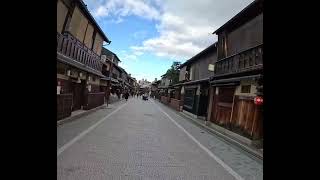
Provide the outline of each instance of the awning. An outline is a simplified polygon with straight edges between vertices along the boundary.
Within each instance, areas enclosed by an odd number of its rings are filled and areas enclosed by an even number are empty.
[[[215,87],[228,86],[236,86],[240,84],[240,82],[235,82],[231,83],[227,83],[215,84],[214,84],[210,86]]]

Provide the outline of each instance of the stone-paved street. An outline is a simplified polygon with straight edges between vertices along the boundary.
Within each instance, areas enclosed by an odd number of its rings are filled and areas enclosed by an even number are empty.
[[[94,179],[137,179],[141,180],[158,179],[164,180],[171,179],[197,179],[220,180],[243,179],[262,179],[263,174],[262,171],[263,166],[261,162],[257,162],[217,137],[206,132],[197,126],[180,116],[174,111],[154,100],[144,101],[139,98],[131,98],[127,101],[122,101],[114,104],[105,109],[101,109],[89,115],[74,121],[57,127],[57,177],[62,180],[67,179],[83,180]]]

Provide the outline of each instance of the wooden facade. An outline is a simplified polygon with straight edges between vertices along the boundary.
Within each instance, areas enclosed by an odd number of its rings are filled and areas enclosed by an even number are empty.
[[[215,64],[215,75],[210,77],[210,100],[209,111],[207,119],[213,123],[252,140],[263,140],[262,112],[263,106],[254,104],[254,97],[262,95],[263,59],[263,40],[262,36],[263,22],[263,0],[256,0],[225,24],[213,33],[218,34],[218,58]]]
[[[191,58],[180,66],[179,83],[177,87],[179,87],[179,91],[176,91],[178,97],[182,100],[181,104],[183,110],[191,113],[198,117],[207,118],[207,112],[209,101],[208,102],[209,94],[209,77],[215,74],[214,73],[212,68],[217,60],[217,43],[214,43],[202,51]]]
[[[65,118],[69,116],[71,116],[72,108],[73,99],[73,95],[71,94],[59,94],[61,95],[57,95],[57,120]]]
[[[104,102],[103,92],[100,91],[100,78],[106,77],[102,73],[103,64],[102,64],[100,55],[103,41],[110,43],[110,41],[103,32],[93,18],[87,9],[85,4],[80,0],[58,0],[57,3],[57,107],[57,120],[61,119],[71,115],[72,111],[83,109],[90,109],[102,105]]]

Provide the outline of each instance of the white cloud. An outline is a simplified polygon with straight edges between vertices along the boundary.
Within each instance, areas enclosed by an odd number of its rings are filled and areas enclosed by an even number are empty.
[[[109,22],[116,24],[118,24],[124,21],[123,18],[119,17],[116,19],[111,19]]]
[[[159,36],[147,39],[139,46],[132,46],[131,49],[134,50],[147,51],[153,53],[158,56],[164,56],[177,60],[190,58],[198,53],[216,41],[217,41],[217,37],[211,33],[232,17],[251,2],[252,0],[239,1],[233,0],[206,0],[196,1],[174,0],[176,1],[168,0],[164,0],[162,8],[163,8],[163,13],[156,27],[159,33]]]
[[[103,7],[105,6],[102,6],[98,7],[98,8],[94,13],[93,15],[97,17],[102,16],[108,16],[108,13],[107,8]]]
[[[126,54],[123,56],[124,57],[120,59],[127,60],[137,60],[137,56],[133,54]]]
[[[144,54],[142,51],[132,51],[128,52],[124,50],[121,50],[119,54],[117,54],[120,59],[122,62],[125,61],[129,60],[132,61],[138,61],[138,56],[140,56]]]
[[[172,14],[167,13],[162,16],[161,21],[157,26],[160,36],[153,38],[148,39],[143,42],[141,46],[132,46],[131,49],[137,51],[148,51],[153,53],[158,56],[164,56],[169,57],[172,59],[184,59],[192,56],[199,52],[204,48],[209,45],[213,43],[215,39],[210,33],[212,31],[212,27],[208,26],[199,26],[195,27],[187,23],[181,18]]]
[[[153,78],[157,78],[152,74],[144,73],[135,73],[131,75],[137,79],[137,81],[144,79],[146,79],[151,82],[155,79]]]
[[[124,16],[134,15],[148,19],[157,19],[161,16],[160,15],[157,9],[150,5],[145,1],[141,0],[110,0],[96,8],[96,9],[93,14],[96,17],[102,17],[111,15],[115,16],[126,17]]]
[[[149,52],[159,56],[166,57],[178,60],[185,60],[195,55],[217,40],[217,36],[210,34],[215,30],[222,25],[254,0],[206,0],[196,1],[174,0],[110,0],[94,9],[94,15],[97,17],[113,16],[119,18],[132,15],[138,16],[150,20],[156,20],[156,28],[158,32],[157,36],[145,39],[140,43],[130,47],[132,52],[125,57],[129,59],[137,59],[137,57],[144,52]],[[138,39],[139,37],[143,36],[143,33],[138,33],[133,35]]]
[[[134,33],[133,32],[133,36],[134,38],[140,40],[138,39],[143,39],[147,37],[147,31],[143,30],[139,31],[138,31]]]
[[[143,55],[144,53],[140,51],[134,51],[133,54],[137,56]]]

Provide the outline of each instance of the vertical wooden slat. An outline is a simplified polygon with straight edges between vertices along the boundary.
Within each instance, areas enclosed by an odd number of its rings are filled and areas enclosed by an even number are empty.
[[[257,107],[256,121],[253,131],[253,139],[257,139],[262,138],[262,116],[260,107]]]
[[[81,47],[81,49],[80,62],[84,64],[85,64],[84,59],[84,51]]]
[[[248,101],[247,106],[248,106],[246,114],[247,114],[246,118],[246,122],[244,127],[244,131],[245,129],[246,133],[250,134],[249,133],[248,129],[249,130],[252,123],[253,117],[254,119],[253,114],[254,114],[253,111],[254,113],[253,104],[251,101]]]
[[[239,116],[237,120],[236,119],[235,127],[239,128],[240,127],[241,127],[242,122],[244,118],[243,119],[244,112],[243,114],[244,104],[243,100],[239,100]]]
[[[81,57],[82,51],[80,47],[78,47],[78,52],[77,56],[76,61],[81,62]]]
[[[64,38],[60,33],[57,46],[57,51],[60,52],[61,52],[62,48],[62,46]]]
[[[253,116],[250,127],[248,127],[249,129],[248,130],[251,137],[253,136],[254,127],[257,120],[257,115],[258,111],[257,113],[257,108],[258,107],[254,106],[254,111]]]
[[[100,62],[100,56],[99,56],[94,52],[89,49],[81,42],[68,33],[64,33],[64,34],[57,33],[57,52],[60,52],[65,55],[70,57],[75,60],[88,66],[99,71],[101,71],[102,67],[102,65]]]
[[[61,49],[62,54],[65,54],[66,50],[67,42],[68,44],[68,39],[67,38],[63,38],[62,47],[62,51]]]
[[[74,48],[73,59],[77,59],[78,52],[78,48],[76,44],[75,43]]]
[[[72,42],[69,38],[66,49],[66,54],[65,52],[66,56],[70,56],[71,46]]]
[[[77,51],[75,60],[78,61],[79,61],[80,57],[81,50],[79,46],[77,45],[76,44],[77,48]]]
[[[84,64],[88,64],[87,63],[89,59],[89,57],[87,53],[85,53]]]
[[[250,135],[251,134],[253,136],[255,132],[258,122],[257,123],[258,119],[258,112],[255,112],[255,114],[252,127]],[[257,107],[256,109],[255,107],[255,111],[258,111]]]
[[[228,124],[232,125],[232,120],[235,106],[235,101],[236,95],[233,95],[233,99],[231,111],[230,118]]]
[[[70,57],[73,58],[74,48],[74,42],[72,41],[70,49]]]

